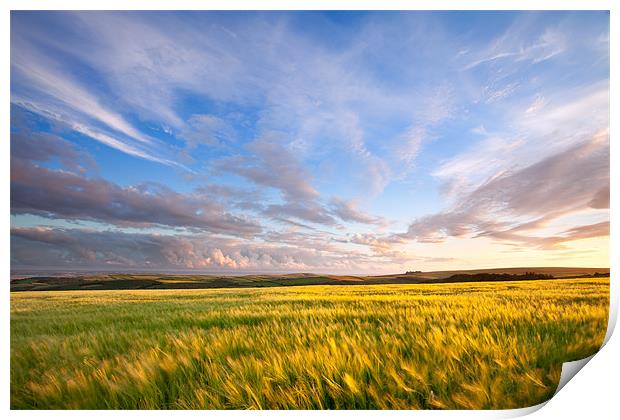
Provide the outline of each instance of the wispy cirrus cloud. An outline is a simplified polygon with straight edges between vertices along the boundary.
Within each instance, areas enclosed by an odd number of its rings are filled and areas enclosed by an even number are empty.
[[[86,123],[81,122],[80,118],[73,117],[68,114],[63,114],[62,111],[56,112],[53,107],[48,107],[40,103],[16,98],[12,103],[21,108],[37,114],[55,123],[68,129],[84,135],[94,140],[119,151],[135,157],[171,166],[176,165],[174,161],[163,157],[159,157],[142,147],[136,145],[129,141],[123,140],[116,136],[108,134],[103,130],[94,127]]]
[[[410,114],[409,107],[418,108],[417,114],[426,113],[427,100],[421,98],[415,85],[404,90],[381,88],[364,66],[365,55],[375,47],[367,42],[382,42],[374,36],[350,44],[342,51],[331,50],[296,31],[290,16],[280,14],[249,16],[244,20],[241,14],[230,20],[226,26],[218,24],[215,16],[203,25],[192,25],[193,17],[180,15],[163,18],[156,13],[58,13],[56,18],[67,27],[70,36],[79,31],[80,39],[47,37],[44,30],[35,27],[27,34],[16,32],[17,51],[27,51],[23,58],[16,59],[15,72],[27,79],[37,79],[37,72],[44,72],[34,96],[23,98],[15,94],[16,102],[33,104],[65,120],[78,121],[70,126],[118,150],[143,158],[174,160],[174,152],[165,149],[155,150],[132,144],[133,140],[155,140],[132,125],[120,113],[104,108],[103,102],[112,104],[124,113],[128,111],[146,121],[153,122],[187,142],[190,149],[199,143],[211,144],[231,135],[235,128],[226,127],[219,115],[202,115],[184,116],[176,106],[188,92],[224,103],[231,102],[262,109],[255,122],[257,135],[271,131],[284,132],[303,155],[303,160],[330,151],[335,155],[348,157],[355,170],[350,171],[350,181],[365,185],[370,181],[375,192],[380,193],[394,174],[379,149],[369,147],[366,123],[370,117],[388,119],[397,114],[409,121],[393,137],[398,141],[417,117]],[[58,55],[66,56],[97,71],[102,83],[110,87],[102,99],[100,90],[88,90],[70,78],[52,72],[59,66]],[[86,122],[85,117],[103,124],[114,132],[105,132]],[[52,95],[58,103],[41,100]],[[127,136],[124,140],[114,136],[115,131]],[[45,83],[58,79],[55,87]],[[409,164],[415,155],[410,152]]]
[[[405,164],[404,173],[407,173],[418,157],[423,147],[430,141],[437,137],[436,127],[446,120],[453,118],[457,108],[454,89],[446,82],[441,85],[434,87],[423,94],[426,100],[423,104],[419,104],[412,111],[412,123],[398,140],[399,144],[394,147],[395,151],[396,159],[400,160]]]
[[[70,77],[68,72],[57,62],[47,57],[40,49],[33,46],[17,34],[13,39],[13,46],[11,56],[11,69],[13,80],[11,99],[12,103],[51,119],[106,145],[133,156],[166,164],[173,164],[172,160],[161,155],[156,149],[165,149],[164,145],[140,131],[131,124],[119,113],[112,110],[103,104],[100,97]]]
[[[49,104],[53,107],[53,102],[58,102],[77,114],[82,114],[100,122],[113,129],[137,141],[148,144],[153,142],[132,126],[119,114],[106,108],[88,91],[58,71],[53,69],[53,64],[46,60],[33,57],[22,53],[29,50],[18,44],[12,53],[11,64],[13,70],[17,77],[26,79],[30,89],[39,91],[50,100]]]
[[[489,47],[481,52],[478,58],[465,65],[464,69],[469,70],[482,65],[496,62],[502,60],[508,60],[514,63],[523,62],[534,64],[548,60],[565,51],[567,42],[563,33],[555,28],[547,28],[534,39],[524,42],[522,34],[529,29],[526,22],[517,22],[502,35],[493,41]]]
[[[448,196],[467,193],[508,170],[513,171],[535,163],[540,160],[565,150],[608,129],[609,123],[609,93],[608,80],[594,84],[567,90],[545,99],[545,112],[528,112],[533,106],[529,98],[515,105],[507,110],[504,118],[510,121],[510,127],[504,131],[498,132],[484,130],[478,133],[482,138],[460,153],[454,155],[440,164],[432,173],[436,177],[444,183],[444,190],[455,193]],[[537,95],[534,104],[539,100]]]

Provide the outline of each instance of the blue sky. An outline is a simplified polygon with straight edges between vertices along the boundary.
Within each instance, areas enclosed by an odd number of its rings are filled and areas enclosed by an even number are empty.
[[[401,270],[543,265],[608,266],[609,194],[609,14],[605,12],[11,12],[11,112],[12,266],[111,269],[186,269],[243,272],[310,271],[340,273],[382,273]]]

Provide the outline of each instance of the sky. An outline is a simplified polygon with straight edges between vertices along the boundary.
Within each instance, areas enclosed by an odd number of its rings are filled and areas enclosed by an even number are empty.
[[[503,267],[569,266],[609,267],[609,12],[558,12],[64,12],[12,11],[11,16],[11,269],[194,271],[208,273],[262,273],[295,272],[378,274],[408,271]]]

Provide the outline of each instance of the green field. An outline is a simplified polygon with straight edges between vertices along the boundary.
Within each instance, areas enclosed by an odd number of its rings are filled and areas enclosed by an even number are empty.
[[[21,292],[11,293],[11,408],[125,408],[193,408],[286,408],[337,409],[516,408],[539,404],[554,395],[563,362],[588,356],[599,350],[606,332],[609,300],[609,278],[559,280],[408,285],[318,286],[188,290],[140,290]]]
[[[476,276],[482,274],[498,274],[507,278],[501,278],[502,281],[513,280],[532,280],[536,278],[528,278],[526,274],[546,275],[557,278],[600,277],[608,277],[609,268],[554,267],[522,267],[520,268],[507,268],[472,270],[421,272],[373,276],[334,275],[305,273],[245,275],[159,274],[100,273],[47,276],[33,276],[11,280],[11,291],[49,291],[74,290],[190,289],[275,287],[309,285],[362,285],[442,283],[480,281]],[[490,279],[486,281],[496,281],[501,279]]]

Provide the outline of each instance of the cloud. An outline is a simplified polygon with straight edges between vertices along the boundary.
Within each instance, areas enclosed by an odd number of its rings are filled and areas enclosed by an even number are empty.
[[[355,202],[351,201],[346,201],[339,198],[333,198],[331,201],[331,212],[345,222],[350,221],[365,224],[369,224],[381,226],[385,226],[387,222],[384,218],[370,215],[360,211],[356,207]]]
[[[175,164],[163,157],[160,149],[165,149],[165,145],[146,135],[135,127],[120,113],[103,104],[105,95],[100,92],[95,93],[71,76],[72,72],[66,69],[66,64],[47,56],[47,51],[29,40],[27,36],[16,30],[12,37],[11,71],[12,75],[11,102],[25,109],[62,124],[71,129],[122,152],[141,158],[169,165]]]
[[[465,70],[473,69],[481,65],[492,64],[500,60],[509,60],[514,63],[523,62],[534,64],[542,62],[550,59],[566,50],[566,41],[562,32],[558,30],[549,28],[545,29],[536,39],[524,44],[519,44],[524,37],[519,34],[525,28],[521,26],[521,22],[517,22],[503,34],[492,42],[490,46],[476,59],[465,66]]]
[[[196,193],[211,197],[212,200],[215,200],[227,206],[231,206],[246,210],[262,210],[264,207],[263,203],[267,200],[265,196],[260,190],[235,187],[228,185],[212,184],[208,184],[195,188]]]
[[[525,112],[527,113],[525,114],[531,114],[536,113],[542,109],[547,103],[546,99],[542,96],[537,96],[533,103],[529,106]]]
[[[492,104],[497,102],[511,95],[516,91],[519,86],[519,82],[510,82],[512,83],[505,84],[499,87],[493,85],[493,84],[486,86],[483,92],[484,100],[486,104]]]
[[[258,185],[274,188],[280,191],[286,200],[313,200],[319,196],[318,191],[310,184],[305,169],[296,157],[280,142],[272,137],[263,137],[247,145],[247,150],[253,154],[249,156],[236,156],[218,161],[214,166],[219,170],[241,176]]]
[[[517,53],[509,52],[504,52],[500,53],[497,53],[474,61],[465,66],[464,70],[468,70],[476,67],[482,64],[488,63],[500,59],[510,57],[514,57]]]
[[[348,242],[355,244],[368,246],[375,252],[382,255],[393,253],[395,246],[404,244],[406,242],[403,238],[396,236],[383,236],[383,237],[370,233],[364,233],[362,234],[356,234],[352,235],[348,238]]]
[[[399,148],[399,157],[408,165],[412,164],[418,156],[422,148],[424,141],[427,140],[427,128],[422,126],[412,126],[404,135],[402,138],[402,143]]]
[[[531,93],[533,89],[553,90],[556,85],[558,71],[563,74],[571,62],[585,60],[589,53],[594,53],[592,33],[599,33],[600,28],[590,27],[580,19],[575,19],[570,13],[551,15],[543,13],[527,12],[515,16],[510,25],[497,36],[491,38],[471,39],[468,53],[455,56],[454,61],[462,66],[460,72],[466,84],[472,83],[468,89],[476,104],[501,105]],[[602,54],[596,53],[597,58]]]
[[[517,247],[526,246],[528,250],[536,248],[546,250],[559,250],[567,248],[564,243],[585,239],[605,237],[609,237],[609,220],[597,223],[578,226],[572,228],[561,232],[557,235],[547,236],[527,236],[512,232],[519,231],[514,229],[508,231],[498,232],[494,232],[491,237],[513,244]]]
[[[206,234],[183,234],[169,235],[146,233],[129,233],[121,231],[38,227],[12,227],[11,232],[11,262],[13,267],[59,267],[120,270],[125,269],[177,270],[182,269],[203,270],[207,272],[300,272],[337,273],[351,274],[376,270],[401,270],[412,262],[439,262],[454,261],[452,257],[409,255],[405,252],[385,250],[372,254],[351,249],[346,244],[321,235],[296,232],[267,232],[264,238],[269,241],[248,241]]]
[[[256,184],[273,188],[281,192],[284,203],[280,204],[271,204],[264,207],[263,214],[273,218],[293,217],[300,220],[327,225],[337,225],[332,213],[344,221],[352,221],[368,224],[385,224],[384,219],[367,215],[355,209],[353,202],[346,202],[337,198],[333,199],[331,203],[331,209],[327,209],[323,204],[318,201],[319,193],[310,183],[309,177],[301,163],[292,152],[283,145],[280,136],[274,134],[254,141],[246,146],[247,150],[251,152],[251,156],[238,156],[221,160],[215,165],[218,170],[241,176]]]
[[[609,88],[607,80],[563,91],[546,97],[545,112],[524,112],[531,106],[530,102],[518,104],[506,110],[503,118],[511,123],[503,132],[489,130],[477,133],[484,137],[464,151],[452,156],[439,164],[432,174],[444,183],[444,189],[451,198],[466,194],[489,180],[502,174],[507,170],[515,171],[558,153],[578,144],[600,132],[604,133],[609,125]]]
[[[606,221],[593,224],[580,226],[573,228],[563,232],[562,240],[570,241],[580,239],[609,236],[610,223],[609,221]]]
[[[91,169],[96,167],[96,163],[93,157],[84,151],[79,149],[72,143],[53,134],[40,132],[31,132],[30,130],[22,128],[19,132],[11,132],[11,160],[20,160],[41,162],[47,162],[54,159],[58,159],[62,165],[75,172],[83,172],[87,169]]]
[[[223,119],[214,115],[204,114],[195,114],[189,118],[186,125],[178,136],[185,140],[188,148],[192,149],[202,144],[213,147],[217,147],[234,141],[236,137],[235,129],[227,122]]]
[[[400,177],[409,172],[413,164],[425,145],[436,138],[438,134],[434,134],[439,126],[453,118],[456,108],[456,102],[454,89],[448,84],[444,82],[438,86],[425,90],[420,94],[426,99],[422,104],[418,104],[412,111],[411,125],[397,138],[397,142],[393,147],[396,152],[396,160],[399,160],[405,164],[404,168],[400,170]]]
[[[99,100],[78,84],[54,69],[54,63],[34,55],[35,48],[27,48],[18,41],[14,41],[16,47],[11,57],[11,67],[17,77],[22,77],[27,81],[29,88],[38,90],[42,97],[47,97],[62,104],[77,114],[84,114],[90,118],[99,121],[112,129],[140,142],[148,144],[152,142],[130,124],[119,114],[108,109],[101,105]]]
[[[336,221],[322,205],[313,201],[301,201],[299,202],[287,202],[283,204],[273,204],[266,206],[263,214],[273,218],[292,217],[301,220],[319,224],[335,226],[337,224]]]
[[[534,113],[526,113],[525,117],[514,116],[521,130],[534,134],[548,134],[553,133],[556,137],[554,146],[562,147],[566,144],[571,142],[580,141],[580,137],[593,131],[609,127],[609,80],[602,81],[577,87],[573,89],[567,89],[549,98],[545,108],[545,112]]]
[[[365,233],[363,234],[356,234],[350,235],[343,241],[352,244],[366,246],[371,249],[375,258],[382,258],[395,264],[399,264],[401,269],[405,268],[409,271],[412,263],[443,263],[456,261],[459,259],[452,257],[434,256],[422,255],[406,250],[404,246],[407,241],[401,237],[394,235],[386,236],[382,236],[372,233]]]
[[[127,233],[115,231],[102,231],[37,227],[33,228],[20,228],[14,227],[11,232],[11,259],[13,266],[63,266],[76,268],[83,267],[105,269],[137,268],[166,270],[177,269],[189,269],[213,271],[235,271],[289,272],[313,270],[349,273],[368,269],[375,262],[362,254],[332,247],[321,249],[233,240],[205,235],[167,235]]]
[[[165,158],[156,156],[153,152],[145,150],[144,148],[119,139],[79,121],[79,118],[72,117],[55,111],[51,108],[41,104],[16,98],[12,99],[12,103],[23,109],[40,115],[64,128],[80,133],[107,146],[132,156],[170,166],[182,166],[175,162]]]
[[[232,235],[250,237],[259,233],[262,229],[258,223],[248,218],[227,213],[224,208],[209,197],[200,193],[180,194],[162,185],[154,183],[146,183],[133,186],[123,187],[99,178],[88,178],[69,172],[44,168],[27,162],[13,162],[11,169],[11,214],[33,214],[47,217],[83,220],[90,220],[124,226],[166,226],[217,232]]]
[[[610,206],[610,186],[604,186],[599,190],[596,193],[588,204],[590,208],[597,209],[608,209]]]
[[[394,175],[385,157],[377,148],[368,147],[369,120],[380,123],[403,115],[411,120],[411,109],[432,120],[442,110],[433,105],[435,101],[420,93],[415,86],[387,88],[378,83],[379,77],[367,71],[367,61],[384,42],[370,21],[360,29],[369,35],[363,39],[355,37],[337,49],[296,28],[296,15],[277,13],[221,13],[217,14],[117,13],[57,13],[52,17],[44,13],[35,14],[19,13],[13,17],[13,50],[25,51],[19,71],[33,79],[33,72],[47,72],[71,87],[72,97],[62,91],[61,104],[46,100],[46,86],[40,86],[35,93],[25,85],[13,84],[14,101],[32,104],[62,118],[69,126],[110,146],[138,157],[174,161],[170,150],[149,150],[117,136],[117,132],[136,139],[147,138],[129,122],[137,119],[173,133],[191,148],[198,144],[212,145],[232,135],[232,128],[224,125],[221,117],[204,113],[186,118],[182,102],[187,97],[222,105],[261,110],[250,122],[255,137],[274,131],[286,133],[288,146],[297,145],[296,151],[302,163],[318,154],[334,155],[335,161],[345,157],[352,167],[343,181],[356,182],[363,191],[371,184],[374,193],[380,193]],[[71,64],[91,69],[96,82],[79,80],[72,72],[57,71]],[[399,39],[403,34],[398,31],[388,35],[412,51],[417,51],[410,40]],[[89,111],[88,119],[100,122],[110,129],[106,131],[85,120],[83,113]],[[315,14],[311,16],[323,25],[329,21]],[[406,15],[401,23],[406,28],[412,27]],[[406,125],[400,131],[396,137],[407,130]]]
[[[489,180],[471,192],[460,197],[450,210],[421,218],[410,225],[407,232],[399,237],[425,242],[444,241],[447,237],[482,236],[513,240],[535,244],[545,243],[537,238],[513,235],[516,232],[543,226],[558,218],[578,211],[604,207],[609,202],[604,200],[609,188],[609,134],[606,130],[596,134],[589,139],[564,151],[519,170],[505,172]],[[596,232],[583,228],[577,227],[564,233],[568,235],[575,232],[581,238],[589,232]],[[567,239],[562,237],[549,240],[550,244]],[[530,222],[522,223],[523,218],[529,218]]]
[[[247,145],[246,149],[252,154],[248,156],[236,156],[222,159],[214,164],[217,170],[241,176],[257,185],[274,188],[280,192],[284,203],[264,205],[262,213],[272,218],[292,217],[304,221],[328,225],[335,225],[336,221],[318,200],[320,194],[312,185],[304,167],[294,154],[283,145],[279,135],[273,133],[269,136],[263,137]]]

